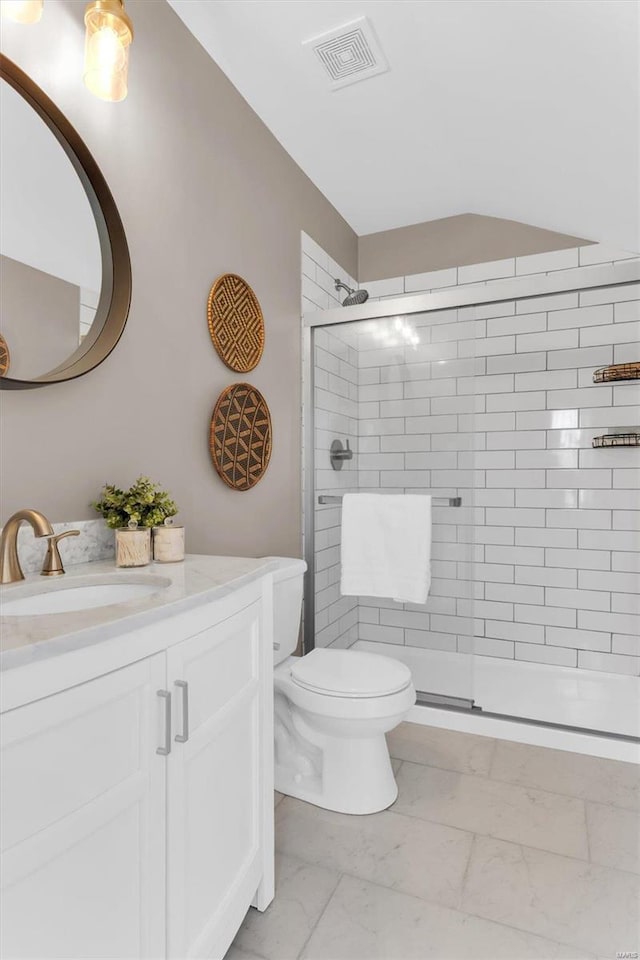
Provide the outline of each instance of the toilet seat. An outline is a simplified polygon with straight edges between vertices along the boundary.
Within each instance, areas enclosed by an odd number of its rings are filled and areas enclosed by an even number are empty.
[[[359,651],[316,649],[301,658],[296,658],[289,673],[294,684],[313,693],[328,697],[363,699],[390,696],[408,688],[412,681],[410,670],[406,665],[389,657]]]

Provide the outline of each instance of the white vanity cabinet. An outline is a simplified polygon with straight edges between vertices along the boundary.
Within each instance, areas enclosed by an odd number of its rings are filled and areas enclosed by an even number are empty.
[[[158,626],[167,648],[107,673],[10,710],[1,716],[2,830],[2,958],[172,958],[223,957],[251,902],[264,910],[273,896],[272,665],[271,638],[261,583],[210,605],[165,620]],[[123,638],[136,644],[136,632]]]

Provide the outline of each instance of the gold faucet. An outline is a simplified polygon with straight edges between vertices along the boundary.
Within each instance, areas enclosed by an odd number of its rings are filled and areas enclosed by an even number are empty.
[[[46,537],[51,538],[49,544],[43,568],[42,575],[54,575],[64,573],[57,547],[57,541],[65,536],[78,535],[79,531],[73,530],[56,536],[48,519],[41,512],[31,509],[24,509],[18,511],[10,517],[4,526],[0,540],[0,584],[12,583],[25,579],[18,557],[17,546],[18,531],[22,522],[28,522],[32,526],[35,536],[39,538]]]

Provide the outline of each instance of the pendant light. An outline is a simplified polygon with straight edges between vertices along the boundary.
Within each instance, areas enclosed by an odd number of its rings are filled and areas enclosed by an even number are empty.
[[[87,7],[85,13],[86,36],[85,46],[84,81],[88,89],[98,98],[108,101],[120,101],[126,98],[129,51],[129,47],[133,39],[133,29],[131,21],[125,12],[122,0],[93,0]]]
[[[33,24],[38,22],[42,16],[44,0],[3,0],[1,7],[2,16],[7,19],[24,24]]]

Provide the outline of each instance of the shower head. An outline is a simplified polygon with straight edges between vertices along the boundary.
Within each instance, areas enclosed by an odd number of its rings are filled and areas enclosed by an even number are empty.
[[[336,292],[342,289],[347,292],[347,296],[343,302],[342,300],[342,306],[346,307],[364,303],[369,297],[368,291],[363,289],[355,290],[351,288],[338,279],[334,279]]]

